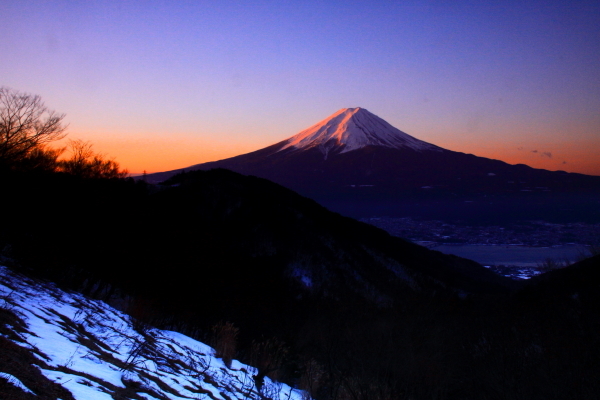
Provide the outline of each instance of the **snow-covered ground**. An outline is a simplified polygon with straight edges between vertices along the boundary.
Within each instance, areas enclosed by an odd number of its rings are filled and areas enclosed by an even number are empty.
[[[266,378],[262,390],[258,392],[253,379],[257,372],[256,368],[233,361],[230,368],[214,355],[213,348],[179,333],[149,328],[135,330],[130,317],[100,301],[89,299],[79,294],[62,291],[53,284],[35,281],[15,273],[0,265],[0,309],[3,325],[0,331],[4,347],[16,345],[34,355],[31,364],[47,379],[65,388],[78,400],[145,399],[206,399],[217,400],[250,399],[299,400],[303,398],[303,393],[284,384],[273,382]],[[30,374],[25,374],[26,368],[16,366],[19,362],[9,359],[6,352],[0,359],[0,379],[24,396],[41,395],[39,385],[32,387]]]

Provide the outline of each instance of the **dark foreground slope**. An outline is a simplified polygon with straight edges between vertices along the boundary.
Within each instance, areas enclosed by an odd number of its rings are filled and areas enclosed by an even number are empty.
[[[162,327],[200,335],[221,319],[239,326],[239,356],[252,358],[253,340],[260,342],[275,337],[287,344],[288,357],[277,373],[290,383],[307,385],[321,399],[362,399],[445,398],[449,399],[584,398],[583,394],[598,393],[594,378],[600,369],[587,361],[596,354],[598,335],[587,323],[574,323],[571,313],[561,312],[563,302],[541,310],[539,302],[509,294],[515,289],[509,281],[494,275],[474,262],[433,252],[389,235],[383,231],[327,211],[314,202],[267,181],[221,170],[185,174],[174,179],[169,187],[159,188],[129,181],[82,180],[63,175],[3,175],[1,185],[11,196],[0,196],[0,206],[7,211],[0,233],[5,256],[14,258],[26,269],[125,307],[132,313]],[[578,321],[588,321],[589,311],[577,309]]]
[[[211,347],[178,333],[146,327],[104,303],[69,291],[61,290],[51,283],[21,275],[0,265],[0,398],[4,400],[73,400],[124,399],[145,400],[199,399],[260,400],[267,398],[275,400],[302,400],[304,394],[278,382],[266,381],[259,389],[252,378],[256,373],[255,368],[232,360],[227,369],[224,362],[216,357]]]
[[[57,269],[64,259],[75,268],[82,268],[90,273],[139,290],[160,285],[163,292],[180,296],[191,296],[211,310],[216,307],[210,303],[243,302],[245,294],[270,305],[277,296],[294,298],[308,293],[334,299],[362,299],[379,305],[394,304],[406,293],[454,295],[503,293],[511,285],[509,280],[499,277],[472,261],[442,254],[391,236],[381,230],[328,211],[313,201],[263,179],[247,177],[225,170],[199,171],[174,177],[166,188],[146,187],[142,182],[81,180],[64,175],[10,177],[3,185],[12,195],[1,200],[10,212],[3,228],[6,242],[14,241],[20,259],[57,257]],[[198,282],[211,282],[204,289],[198,290]]]
[[[576,263],[568,267],[554,270],[534,278],[529,281],[523,291],[523,295],[528,295],[536,299],[541,299],[544,301],[557,301],[555,302],[567,301],[575,303],[600,313],[600,255],[596,255]]]

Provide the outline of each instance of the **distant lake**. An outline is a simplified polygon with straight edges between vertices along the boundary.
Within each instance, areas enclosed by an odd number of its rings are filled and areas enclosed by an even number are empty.
[[[577,261],[583,254],[587,255],[587,251],[585,247],[580,245],[569,245],[548,248],[540,247],[513,246],[499,245],[495,246],[489,245],[439,245],[431,248],[443,253],[455,255],[473,260],[483,265],[510,265],[528,267],[534,267],[542,263],[548,258],[559,261],[567,260],[571,262]]]

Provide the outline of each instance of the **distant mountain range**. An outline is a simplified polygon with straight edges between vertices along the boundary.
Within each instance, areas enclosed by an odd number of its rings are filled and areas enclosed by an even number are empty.
[[[257,151],[218,161],[193,165],[187,168],[147,175],[146,180],[151,183],[159,183],[178,173],[185,171],[225,168],[244,174],[266,178],[314,199],[331,209],[354,217],[418,215],[427,217],[446,218],[504,219],[508,216],[532,219],[600,220],[597,204],[600,199],[600,177],[566,172],[535,169],[522,164],[511,165],[501,161],[448,150],[410,136],[363,108],[346,108],[290,138]]]

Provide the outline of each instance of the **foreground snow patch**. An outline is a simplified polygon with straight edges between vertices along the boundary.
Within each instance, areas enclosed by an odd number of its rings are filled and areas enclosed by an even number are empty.
[[[108,400],[119,394],[121,398],[168,399],[205,399],[216,400],[251,399],[302,400],[302,393],[283,384],[266,379],[259,394],[252,378],[257,372],[256,368],[234,361],[228,369],[221,360],[214,357],[214,351],[211,347],[179,333],[151,328],[141,333],[133,328],[130,317],[100,301],[91,300],[79,294],[64,292],[51,283],[41,283],[14,273],[0,265],[0,308],[16,316],[20,324],[4,324],[11,334],[2,334],[4,338],[31,352],[38,361],[35,365],[46,378],[68,390],[76,400]],[[36,393],[35,389],[24,384],[28,379],[8,372],[0,362],[0,377],[25,393]]]

